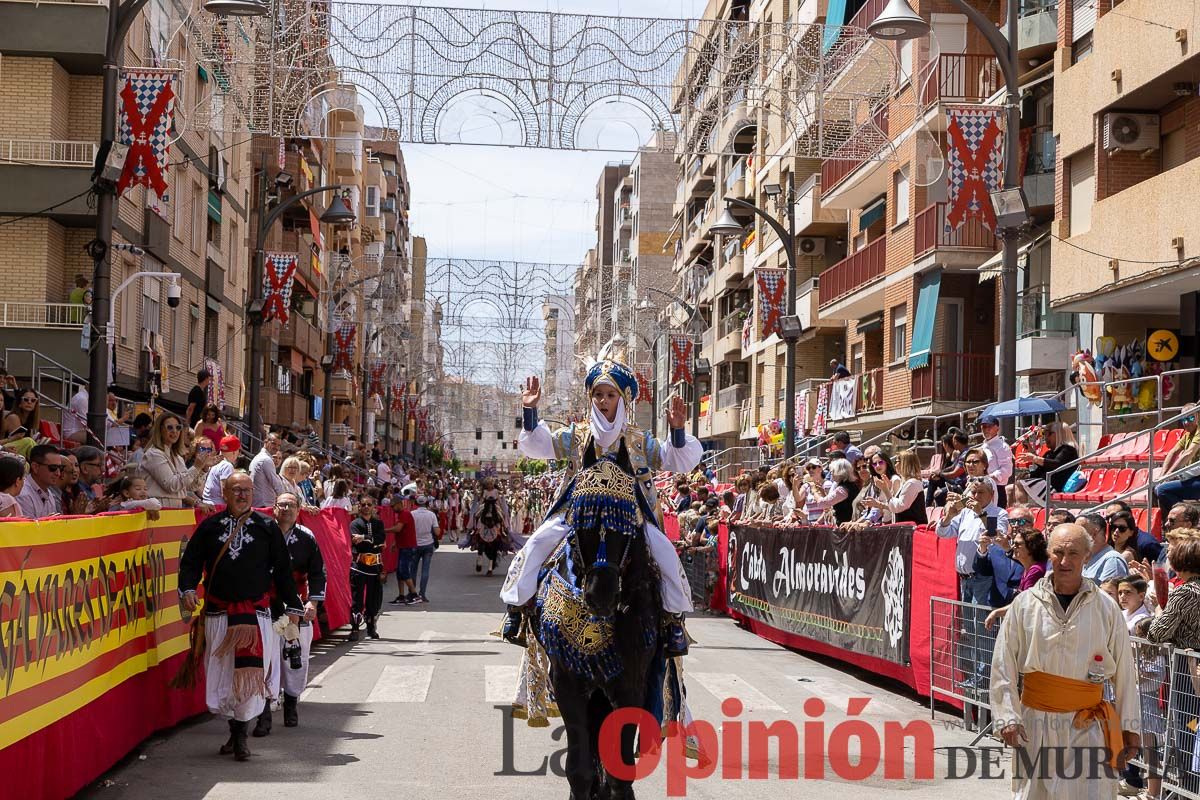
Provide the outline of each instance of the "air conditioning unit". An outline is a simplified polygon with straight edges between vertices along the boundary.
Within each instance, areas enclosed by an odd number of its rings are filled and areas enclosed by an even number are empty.
[[[1106,151],[1124,150],[1139,151],[1158,149],[1160,145],[1160,117],[1155,114],[1113,112],[1105,115],[1103,129],[1103,146]]]
[[[826,242],[824,237],[801,237],[797,243],[797,249],[800,255],[815,256],[823,255],[825,251]]]

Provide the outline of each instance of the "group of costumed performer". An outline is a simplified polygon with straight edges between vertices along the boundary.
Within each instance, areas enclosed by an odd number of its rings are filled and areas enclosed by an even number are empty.
[[[530,377],[523,393],[523,428],[517,444],[522,454],[532,459],[569,461],[572,473],[607,457],[629,467],[646,508],[657,509],[657,498],[652,477],[661,470],[688,473],[699,463],[703,452],[701,442],[685,433],[686,411],[682,398],[672,396],[666,413],[670,436],[664,442],[630,423],[639,387],[634,373],[622,363],[606,358],[593,365],[584,382],[589,395],[590,419],[553,431],[536,417],[541,394],[540,380]],[[548,687],[548,660],[533,636],[522,636],[522,617],[539,589],[539,574],[545,562],[570,533],[565,514],[570,504],[570,483],[545,520],[512,560],[500,597],[509,606],[500,634],[508,641],[526,646],[514,715],[528,720],[531,725],[544,725],[554,710]],[[679,657],[687,653],[688,642],[682,616],[693,609],[690,587],[673,544],[651,517],[644,519],[645,542],[661,577],[661,596],[664,612],[668,615],[666,653],[675,678],[664,702],[664,716],[687,722]]]

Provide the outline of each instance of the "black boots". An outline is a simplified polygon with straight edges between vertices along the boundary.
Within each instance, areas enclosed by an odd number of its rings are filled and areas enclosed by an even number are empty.
[[[283,701],[283,709],[284,723],[285,727],[298,727],[298,698],[285,693]]]
[[[351,618],[351,629],[348,637],[348,641],[355,642],[359,640],[359,629],[362,623],[363,618],[361,613],[353,612]]]
[[[684,627],[683,614],[668,614],[664,631],[666,637],[665,648],[665,655],[669,658],[687,656],[689,648],[688,636]]]
[[[264,709],[257,719],[252,735],[257,738],[266,737],[271,733],[272,723],[271,699],[268,698]]]
[[[248,723],[231,720],[228,722],[230,733],[230,738],[219,750],[220,754],[225,755],[233,754],[236,761],[247,761],[251,755],[248,745],[247,734]]]
[[[234,748],[236,737],[236,728],[238,724],[236,720],[229,720],[228,723],[230,734],[228,741],[220,747],[219,752],[222,755],[229,755],[234,753]]]

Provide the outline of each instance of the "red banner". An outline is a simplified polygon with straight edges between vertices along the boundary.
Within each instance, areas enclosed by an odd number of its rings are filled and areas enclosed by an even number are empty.
[[[955,231],[971,218],[977,218],[990,230],[995,230],[995,216],[990,197],[991,193],[1001,188],[1003,180],[1002,161],[1004,149],[1004,134],[1000,127],[1004,109],[999,106],[947,106],[947,136],[949,145],[947,155],[947,203],[946,226],[948,231]]]
[[[691,382],[693,379],[691,367],[692,355],[694,344],[687,335],[672,335],[670,339],[671,371],[671,383],[686,382]]]
[[[334,332],[335,348],[333,368],[335,371],[342,370],[351,370],[353,366],[353,355],[355,348],[356,325],[352,323],[344,323]]]
[[[326,619],[330,629],[334,630],[350,622],[350,597],[349,578],[351,559],[351,547],[349,531],[350,515],[343,509],[330,508],[321,510],[317,515],[302,510],[299,522],[312,530],[320,548],[325,567],[327,580],[325,606]]]

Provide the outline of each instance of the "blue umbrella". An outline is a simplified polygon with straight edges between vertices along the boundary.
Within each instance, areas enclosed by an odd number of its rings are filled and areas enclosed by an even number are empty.
[[[1035,397],[1022,397],[1012,400],[1004,401],[992,404],[984,409],[980,416],[989,415],[998,418],[1025,416],[1032,416],[1057,413],[1066,410],[1066,406],[1057,400]]]

